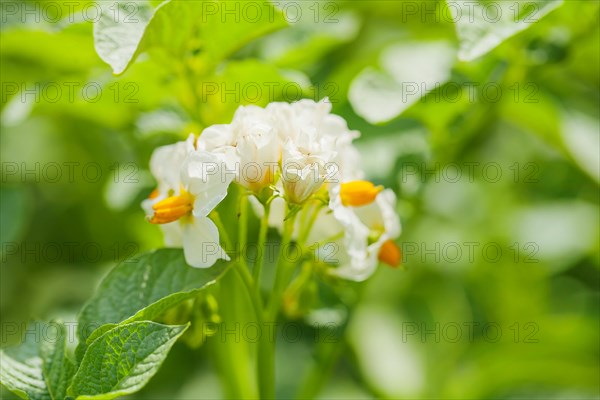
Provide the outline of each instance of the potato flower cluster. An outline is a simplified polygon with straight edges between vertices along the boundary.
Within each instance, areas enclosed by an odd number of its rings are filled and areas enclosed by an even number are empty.
[[[334,242],[337,247],[337,263],[327,270],[330,274],[356,281],[364,280],[372,274],[380,261],[395,267],[400,263],[400,250],[394,241],[401,233],[400,220],[395,210],[396,198],[392,191],[364,180],[359,154],[353,143],[359,132],[349,130],[344,119],[331,113],[331,104],[325,99],[319,102],[304,100],[293,103],[274,102],[263,108],[256,106],[240,106],[229,124],[214,125],[204,129],[199,138],[192,134],[184,141],[157,148],[150,159],[150,169],[157,182],[157,188],[142,204],[151,223],[161,225],[167,246],[183,248],[187,264],[197,268],[209,268],[219,259],[230,260],[229,256],[221,245],[219,229],[211,217],[213,211],[227,195],[230,184],[240,185],[247,194],[256,213],[263,217],[267,211],[268,224],[282,231],[285,220],[293,219],[292,237],[295,241],[325,244]]]

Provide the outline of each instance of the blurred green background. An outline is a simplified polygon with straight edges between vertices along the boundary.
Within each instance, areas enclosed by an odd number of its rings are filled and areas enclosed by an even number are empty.
[[[223,16],[218,29],[203,29],[196,15],[163,28],[160,35],[120,77],[95,52],[90,2],[2,2],[1,61],[1,286],[2,346],[15,342],[13,327],[32,318],[62,318],[71,322],[102,276],[117,261],[163,244],[159,229],[148,224],[139,205],[155,185],[146,167],[152,150],[215,123],[228,123],[237,105],[329,97],[335,112],[362,134],[358,141],[368,178],[393,188],[399,196],[398,209],[402,222],[403,270],[381,268],[365,285],[342,287],[299,323],[306,329],[302,339],[279,341],[278,397],[287,397],[303,385],[321,389],[321,398],[596,398],[600,397],[599,242],[600,2],[591,1],[482,2],[487,16],[453,14],[454,2],[366,1],[280,1],[290,26],[269,26],[270,21],[220,58],[206,58],[237,25],[235,12],[244,20],[246,2],[227,2],[235,14]],[[223,394],[207,345],[193,351],[178,343],[158,374],[137,398],[218,398]],[[314,344],[309,323],[338,320],[331,343]],[[513,13],[522,21],[510,22]]]

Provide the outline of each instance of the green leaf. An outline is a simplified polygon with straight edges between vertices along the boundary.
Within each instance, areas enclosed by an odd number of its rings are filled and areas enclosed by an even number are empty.
[[[154,15],[145,31],[138,50],[137,54],[154,47],[159,47],[163,48],[171,55],[177,57],[182,57],[189,46],[193,44],[193,38],[202,20],[202,1],[166,1],[156,8]]]
[[[49,400],[51,397],[43,375],[42,366],[42,360],[39,349],[39,343],[42,331],[41,327],[42,323],[34,323],[29,326],[24,342],[17,346],[0,350],[0,382],[12,392],[23,399],[40,400]]]
[[[92,331],[106,324],[113,324],[152,319],[177,304],[196,295],[198,291],[215,282],[227,269],[227,263],[220,262],[208,269],[198,269],[190,267],[186,263],[181,249],[162,249],[143,254],[136,259],[120,263],[105,277],[96,293],[84,307],[79,317],[78,333],[80,340],[80,346],[85,344]]]
[[[111,66],[115,74],[119,74],[125,71],[135,55],[146,28],[153,14],[153,8],[146,1],[132,2],[102,2],[97,2],[102,10],[101,16],[94,26],[94,43],[96,51],[103,61]]]
[[[235,2],[222,1],[214,2],[201,2],[203,7],[203,21],[201,41],[204,50],[213,61],[222,60],[251,41],[288,25],[282,13],[269,2],[257,2],[249,0]],[[236,10],[232,12],[228,10]]]
[[[87,351],[69,389],[69,394],[80,399],[110,399],[134,393],[142,388],[157,371],[175,342],[183,333],[189,325],[179,326],[169,326],[147,321],[121,325],[105,333],[93,342]]]
[[[59,323],[53,323],[36,322],[28,325],[24,335],[24,342],[18,346],[0,351],[0,382],[20,397],[27,399],[64,399],[66,395],[66,390],[75,372],[75,366],[66,356],[65,352],[67,336],[65,326]]]
[[[313,15],[317,18],[300,18],[292,23],[290,29],[285,29],[271,35],[260,41],[259,46],[261,56],[275,65],[284,68],[291,68],[310,71],[316,65],[329,62],[327,56],[333,51],[341,46],[350,42],[356,38],[360,29],[361,21],[356,13],[349,11],[338,10],[334,3],[322,3],[320,11],[325,11],[324,15],[316,15],[315,2],[298,2],[293,5],[299,8],[298,15]]]
[[[57,330],[57,335],[49,340],[42,341],[40,345],[40,354],[43,360],[42,366],[42,370],[46,383],[47,387],[52,399],[64,399],[66,396],[66,391],[75,372],[75,365],[67,358],[65,353],[66,343],[66,331],[64,326],[56,323],[46,325],[55,327]]]
[[[489,52],[508,38],[528,28],[544,16],[562,4],[562,0],[535,0],[524,2],[497,1],[481,0],[476,1],[470,0],[447,0],[448,7],[455,25],[460,44],[458,56],[461,61],[471,61]]]
[[[94,25],[94,37],[96,49],[101,58],[111,66],[115,74],[122,74],[137,56],[143,52],[155,48],[164,50],[176,59],[180,59],[199,50],[204,63],[212,67],[251,41],[287,25],[282,13],[267,2],[238,2],[229,4],[225,1],[165,1],[154,10],[147,2],[134,3],[128,2],[106,3],[103,8],[102,18]],[[233,12],[227,13],[231,8]]]

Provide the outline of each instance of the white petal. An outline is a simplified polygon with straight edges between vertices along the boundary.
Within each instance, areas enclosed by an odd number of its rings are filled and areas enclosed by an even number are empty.
[[[183,245],[186,262],[193,267],[198,268],[207,268],[212,266],[218,259],[231,260],[221,247],[219,241],[219,233],[215,224],[209,218],[203,217],[201,218],[194,218],[184,224],[183,233]]]
[[[189,152],[193,150],[194,136],[192,133],[187,140],[164,146],[158,147],[153,153],[150,160],[150,169],[158,183],[158,188],[161,193],[166,193],[170,190],[178,191],[181,183],[180,176],[180,170],[183,162]]]
[[[198,150],[215,151],[221,148],[234,145],[234,139],[231,125],[227,124],[221,124],[219,125],[213,125],[203,130],[197,141]]]
[[[170,247],[183,247],[183,229],[180,221],[176,221],[169,223],[160,225],[162,232],[163,230],[165,246]]]
[[[227,172],[228,167],[224,156],[220,154],[215,154],[205,151],[199,150],[190,153],[187,158],[181,170],[181,179],[187,189],[195,198],[193,213],[195,217],[205,217],[226,197],[228,188],[235,175]]]

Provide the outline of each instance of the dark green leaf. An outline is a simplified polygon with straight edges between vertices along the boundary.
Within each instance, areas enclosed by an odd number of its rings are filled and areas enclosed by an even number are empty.
[[[190,267],[186,263],[181,249],[161,249],[153,252],[142,254],[137,259],[123,262],[116,267],[105,277],[96,293],[83,309],[79,318],[79,331],[80,345],[85,343],[90,334],[96,329],[106,324],[114,324],[154,318],[169,308],[193,296],[201,289],[215,282],[227,268],[226,264],[220,262],[210,268],[204,269],[198,269]]]
[[[175,342],[187,328],[187,326],[170,326],[146,321],[121,325],[105,333],[93,342],[88,349],[74,378],[72,385],[69,389],[69,394],[80,399],[90,399],[95,398],[110,399],[134,393],[143,387],[157,371]]]

